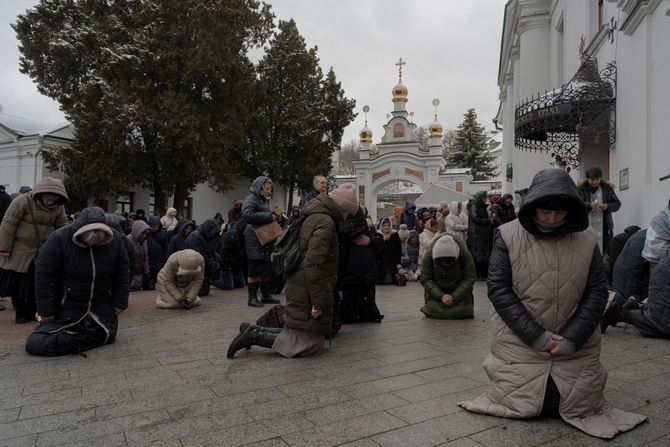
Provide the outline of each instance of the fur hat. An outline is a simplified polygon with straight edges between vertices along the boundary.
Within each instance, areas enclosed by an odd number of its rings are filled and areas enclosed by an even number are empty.
[[[330,193],[330,196],[339,208],[348,215],[352,215],[356,213],[359,208],[355,184],[349,183],[344,183]]]
[[[436,240],[432,248],[432,256],[433,260],[447,257],[454,258],[458,258],[460,254],[460,249],[458,244],[451,235],[445,234]]]

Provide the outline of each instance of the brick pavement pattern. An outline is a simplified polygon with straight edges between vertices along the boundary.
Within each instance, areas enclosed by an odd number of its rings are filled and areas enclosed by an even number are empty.
[[[116,344],[87,352],[87,357],[41,358],[27,356],[18,337],[7,336],[0,351],[0,446],[180,446],[336,446],[365,447],[390,446],[592,446],[670,446],[670,342],[641,338],[634,329],[610,328],[604,337],[602,360],[610,372],[606,393],[613,405],[649,415],[650,421],[608,442],[592,438],[558,420],[508,420],[466,413],[455,402],[480,394],[488,382],[481,365],[489,347],[487,322],[491,309],[483,282],[475,287],[476,320],[444,321],[426,319],[418,310],[423,301],[422,286],[411,282],[407,287],[379,286],[377,302],[386,317],[382,324],[347,325],[322,356],[304,359],[284,359],[261,347],[239,352],[233,360],[226,359],[226,350],[242,321],[254,321],[264,310],[246,307],[245,290],[225,291],[214,289],[202,306],[189,311],[153,309],[154,292],[139,292],[131,295],[131,307],[122,318]],[[27,329],[9,324],[11,310],[2,314],[3,334],[25,334]]]

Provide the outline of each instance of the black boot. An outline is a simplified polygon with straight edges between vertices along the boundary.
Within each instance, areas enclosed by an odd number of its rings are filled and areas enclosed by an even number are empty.
[[[250,325],[230,343],[227,353],[227,358],[232,359],[237,351],[254,346],[259,346],[267,348],[271,348],[278,334],[278,333],[259,326]]]
[[[608,307],[605,311],[602,317],[601,322],[601,332],[604,333],[609,325],[616,326],[617,323],[624,321],[623,316],[624,310],[621,304],[613,301]]]
[[[641,308],[640,307],[640,301],[638,296],[632,296],[628,298],[627,298],[622,306],[623,309],[632,310]]]
[[[263,305],[257,298],[257,294],[259,287],[259,283],[250,283],[247,285],[248,289],[248,306],[253,307],[263,307]]]
[[[271,285],[270,281],[260,282],[260,288],[262,297],[261,302],[268,304],[279,304],[281,300],[276,299],[271,296]]]

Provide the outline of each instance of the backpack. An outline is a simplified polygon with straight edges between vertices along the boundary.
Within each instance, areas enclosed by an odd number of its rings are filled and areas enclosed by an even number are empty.
[[[271,261],[272,267],[276,274],[288,277],[292,275],[297,271],[300,264],[304,258],[305,254],[299,247],[298,238],[301,226],[307,216],[302,216],[298,219],[294,220],[275,242],[273,251],[271,255]]]

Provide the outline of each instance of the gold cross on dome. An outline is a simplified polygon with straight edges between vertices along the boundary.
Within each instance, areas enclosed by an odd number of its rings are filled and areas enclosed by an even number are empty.
[[[399,61],[394,64],[400,68],[398,68],[399,72],[399,82],[403,81],[402,80],[402,69],[403,65],[406,65],[406,61],[405,61],[401,58],[399,58]]]

